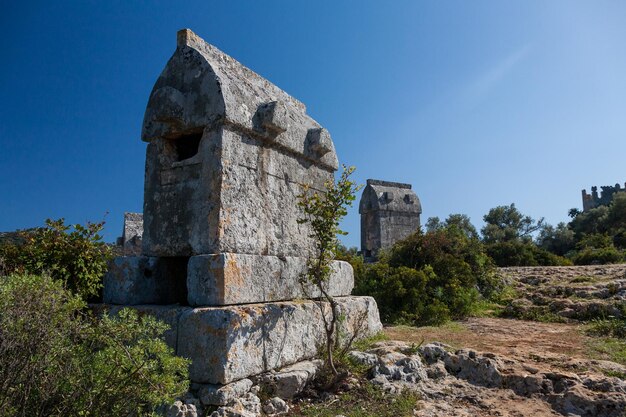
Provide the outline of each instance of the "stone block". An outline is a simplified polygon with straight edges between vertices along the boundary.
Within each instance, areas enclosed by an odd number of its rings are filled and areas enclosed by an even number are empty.
[[[225,385],[213,384],[203,384],[198,387],[198,395],[203,405],[214,405],[223,406],[228,404],[249,392],[253,385],[253,382],[249,379],[245,378]]]
[[[118,257],[112,260],[104,277],[103,302],[109,304],[133,305],[150,304],[172,304],[177,303],[186,304],[186,280],[187,260],[183,258],[161,258],[141,256],[133,256],[129,257]]]
[[[296,363],[280,370],[264,373],[254,378],[254,382],[261,387],[266,394],[279,397],[283,399],[290,399],[301,393],[309,382],[313,380],[319,371],[323,366],[323,360],[310,360]]]
[[[269,416],[273,416],[285,414],[289,412],[290,408],[286,402],[282,398],[278,397],[274,397],[266,401],[262,408],[264,413]]]
[[[288,111],[285,105],[282,101],[274,101],[262,104],[257,108],[257,112],[259,115],[262,127],[270,131],[275,136],[288,130],[289,126],[289,116]]]
[[[187,284],[189,304],[193,306],[213,306],[265,302],[319,297],[319,290],[310,284],[303,286],[299,281],[306,269],[307,259],[303,257],[283,257],[225,253],[213,255],[202,255],[191,257],[188,266]],[[337,260],[333,265],[333,272],[328,282],[327,291],[331,296],[343,296],[351,294],[354,284],[353,272],[350,263]]]
[[[178,355],[192,359],[190,378],[194,383],[224,384],[292,364],[316,356],[319,348],[324,342],[324,332],[320,309],[314,301],[295,301],[223,307],[197,308],[184,312],[180,318],[178,329]],[[358,338],[370,336],[382,330],[376,303],[371,297],[336,297],[342,315],[346,318],[340,325],[340,334],[348,339],[356,332]]]
[[[329,133],[326,129],[322,128],[314,128],[309,130],[307,134],[308,146],[315,154],[320,155],[324,155],[329,152],[333,149],[332,145],[332,141]]]

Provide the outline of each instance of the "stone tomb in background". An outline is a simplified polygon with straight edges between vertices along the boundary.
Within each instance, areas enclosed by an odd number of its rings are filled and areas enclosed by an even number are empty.
[[[319,308],[309,299],[318,295],[313,287],[303,287],[299,282],[308,258],[316,253],[308,225],[297,223],[302,214],[296,202],[306,183],[321,191],[325,181],[332,179],[338,165],[333,143],[328,132],[306,114],[305,106],[274,85],[207,43],[188,29],[178,32],[177,48],[153,88],[145,114],[142,137],[147,144],[144,199],[142,255],[116,258],[105,278],[103,308],[113,313],[127,305],[163,320],[172,327],[164,337],[178,354],[192,360],[190,375],[193,382],[203,384],[224,384],[314,357],[325,336]],[[353,271],[348,263],[336,261],[328,285],[329,292],[336,297],[345,316],[342,332],[348,337],[356,332],[367,336],[382,330],[375,301],[371,298],[349,296],[353,287]]]
[[[361,252],[366,260],[375,260],[381,249],[389,249],[397,242],[416,232],[420,227],[420,216],[422,212],[421,202],[410,184],[371,179],[367,179],[367,184],[363,191],[359,205],[359,212],[361,216]]]
[[[143,213],[124,212],[124,220],[122,236],[117,238],[116,243],[120,251],[120,253],[126,256],[135,255],[140,255],[142,251],[143,217]]]

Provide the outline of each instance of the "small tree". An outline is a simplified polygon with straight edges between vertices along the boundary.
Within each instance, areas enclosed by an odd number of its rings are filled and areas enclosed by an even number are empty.
[[[517,241],[531,241],[533,233],[541,229],[544,225],[544,218],[537,220],[523,214],[512,204],[509,206],[499,206],[491,209],[483,218],[486,224],[481,230],[484,242],[489,244],[494,243]]]
[[[559,256],[563,256],[575,248],[575,233],[564,222],[560,222],[556,227],[546,224],[541,230],[536,240],[537,244],[540,248],[544,249]]]
[[[0,242],[0,274],[7,275],[11,273],[48,274],[52,279],[62,282],[65,287],[85,300],[90,300],[97,296],[102,284],[102,278],[107,269],[108,262],[112,256],[111,248],[103,242],[100,234],[105,222],[69,225],[62,218],[57,220],[46,219],[46,226],[22,231],[16,233],[18,238],[13,241]]]
[[[307,262],[307,270],[302,278],[303,283],[313,284],[321,295],[316,301],[320,309],[326,337],[326,359],[328,367],[334,375],[339,375],[333,360],[333,350],[337,341],[337,326],[340,316],[337,303],[327,290],[327,285],[332,269],[332,263],[339,249],[339,242],[336,236],[348,234],[339,228],[339,222],[347,213],[347,207],[352,205],[356,193],[362,188],[349,178],[356,168],[343,166],[343,173],[337,182],[330,180],[325,183],[325,192],[312,191],[310,187],[306,185],[302,194],[298,196],[298,204],[303,210],[305,217],[299,220],[300,224],[307,223],[311,226],[311,236],[316,242],[316,255]],[[330,306],[330,315],[327,317],[325,303]]]
[[[478,239],[479,237],[477,230],[472,224],[470,218],[464,214],[450,214],[446,220],[442,222],[438,217],[432,217],[428,218],[425,226],[427,232],[433,232],[446,229],[450,227],[454,227],[466,235],[469,239]]]

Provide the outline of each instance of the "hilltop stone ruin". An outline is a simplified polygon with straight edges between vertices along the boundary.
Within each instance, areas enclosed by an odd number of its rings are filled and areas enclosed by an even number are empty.
[[[584,188],[582,191],[583,211],[587,211],[591,209],[596,208],[600,206],[606,206],[610,204],[613,198],[614,194],[626,191],[626,182],[623,189],[618,182],[615,186],[601,186],[601,194],[599,195],[597,186],[594,186],[590,189],[593,191],[589,195]]]
[[[363,191],[359,205],[359,212],[361,216],[361,250],[365,259],[375,259],[380,250],[392,247],[394,243],[410,235],[420,228],[420,217],[422,210],[420,201],[410,184],[397,183],[372,179],[368,179],[367,184]]]
[[[305,105],[186,29],[178,32],[177,47],[154,86],[145,113],[141,140],[147,142],[142,243],[141,255],[116,257],[104,281],[104,309],[114,314],[126,305],[165,321],[172,327],[164,337],[177,354],[191,359],[190,376],[195,388],[204,387],[212,392],[227,384],[315,357],[324,338],[320,308],[310,299],[319,296],[314,287],[301,285],[300,280],[309,257],[316,255],[308,224],[297,223],[302,214],[296,200],[306,184],[321,192],[325,181],[332,179],[338,165],[336,152],[328,131],[307,115]],[[382,330],[376,303],[371,297],[350,297],[354,281],[352,268],[348,263],[336,261],[327,291],[335,297],[346,320],[341,322],[341,335],[365,337]]]

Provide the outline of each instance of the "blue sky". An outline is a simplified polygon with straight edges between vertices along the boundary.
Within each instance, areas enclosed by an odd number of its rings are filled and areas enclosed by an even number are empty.
[[[46,217],[65,217],[70,223],[101,219],[108,211],[105,238],[111,241],[121,233],[123,211],[142,211],[145,145],[140,139],[141,122],[151,88],[175,47],[176,30],[187,27],[305,103],[310,114],[331,132],[341,162],[357,166],[356,179],[374,178],[411,183],[423,203],[423,218],[465,212],[478,227],[489,208],[514,202],[525,213],[554,223],[567,220],[567,209],[581,206],[580,189],[626,182],[626,1],[360,1],[246,1],[126,2],[105,1],[5,3],[0,19],[0,232],[40,225]],[[355,206],[344,223],[347,245],[359,245],[359,217]]]

